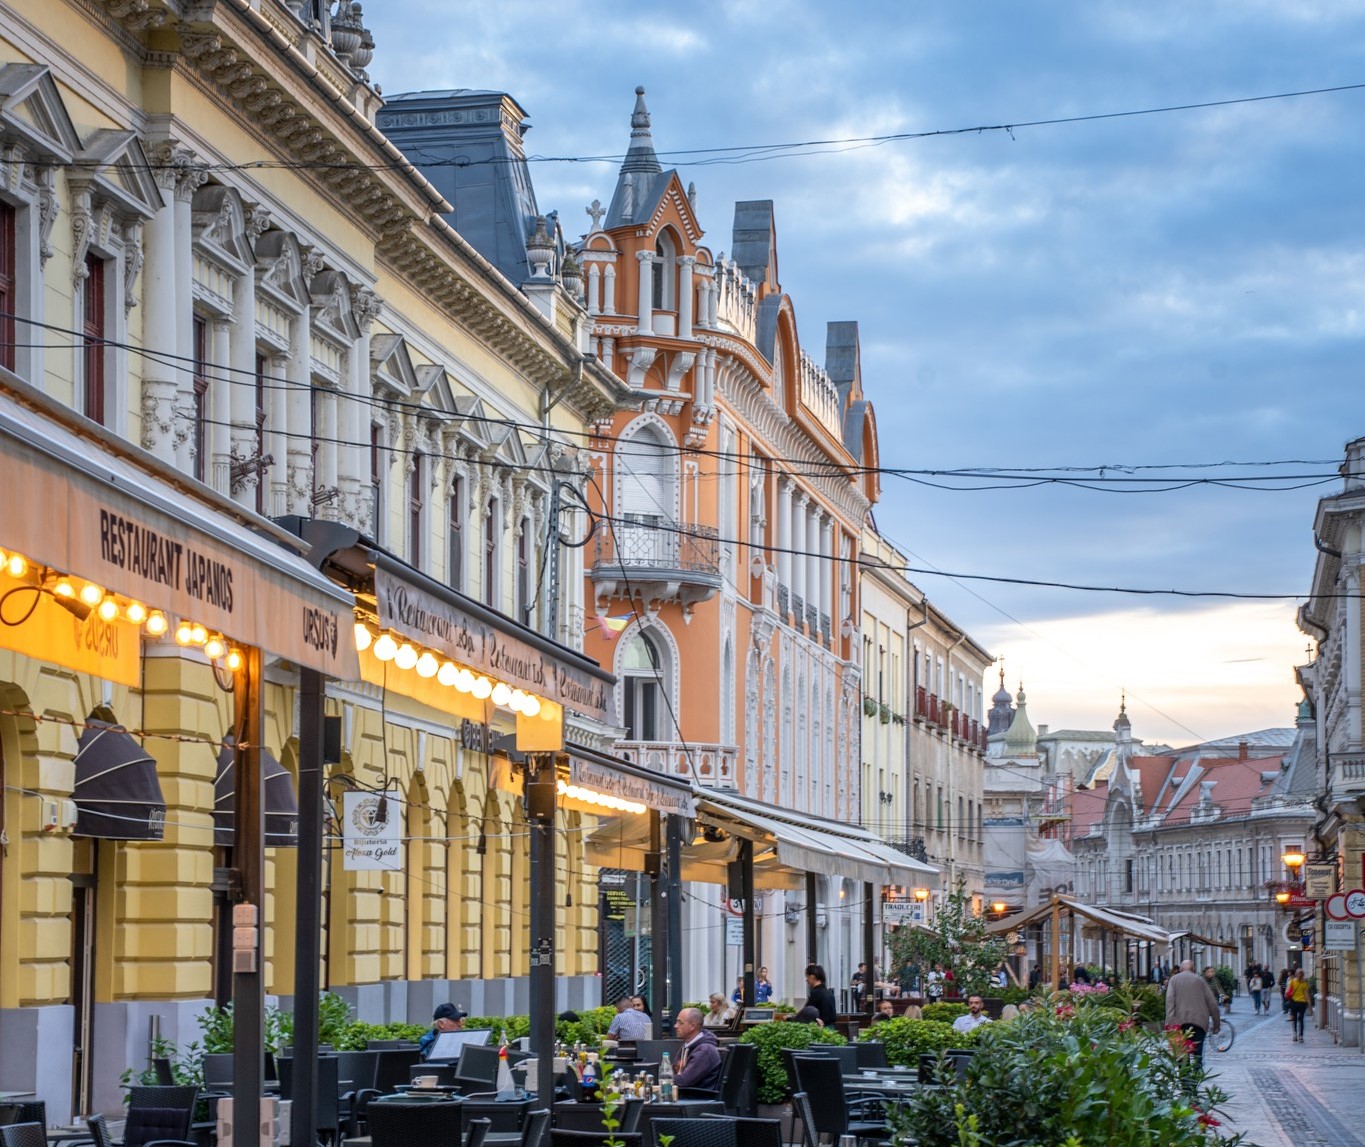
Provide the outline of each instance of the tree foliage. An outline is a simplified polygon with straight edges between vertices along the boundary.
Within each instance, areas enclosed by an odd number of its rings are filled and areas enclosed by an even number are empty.
[[[991,974],[1004,958],[1006,947],[1004,940],[987,932],[987,921],[972,910],[972,901],[960,883],[936,912],[933,925],[927,928],[907,926],[900,927],[892,934],[890,946],[894,964],[897,968],[907,961],[918,965],[926,975],[936,963],[952,970],[958,989],[964,994],[983,994],[988,986]]]

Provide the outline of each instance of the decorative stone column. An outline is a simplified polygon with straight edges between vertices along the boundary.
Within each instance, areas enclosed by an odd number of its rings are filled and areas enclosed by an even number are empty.
[[[310,370],[311,338],[309,314],[306,308],[295,321],[287,368],[286,388],[287,402],[286,430],[287,470],[285,477],[285,513],[311,516],[312,462],[311,374]]]
[[[144,235],[146,259],[143,270],[143,347],[148,353],[141,357],[142,389],[141,394],[142,446],[164,462],[175,463],[174,414],[179,383],[174,357],[178,353],[174,199],[146,224]],[[173,195],[177,177],[174,168],[159,165],[155,175],[164,195]],[[168,148],[156,154],[159,162],[168,164],[174,157]]]
[[[657,257],[653,251],[639,251],[637,255],[639,266],[638,301],[638,318],[637,334],[646,335],[653,333],[652,321],[653,317],[652,299],[653,295],[653,265]]]
[[[232,321],[226,317],[216,317],[211,321],[208,405],[210,424],[206,429],[205,439],[208,455],[204,469],[205,480],[220,494],[230,494],[232,398],[233,391],[243,389],[252,392],[247,379],[236,379],[231,372],[231,341]]]
[[[679,256],[677,261],[679,269],[678,294],[678,338],[688,340],[693,339],[694,289],[694,270],[696,262],[695,256]]]
[[[831,640],[838,622],[834,617],[835,608],[833,600],[834,553],[833,546],[833,517],[827,513],[822,513],[820,520],[820,599],[819,608],[821,613],[830,617],[830,626]]]
[[[359,329],[359,335],[348,356],[347,394],[341,422],[345,444],[340,469],[340,482],[343,520],[367,528],[364,524],[372,513],[369,505],[368,456],[369,428],[367,417],[373,390],[371,375],[371,340],[373,323],[382,306],[382,301],[370,288],[360,288],[354,293],[353,310]]]
[[[610,316],[616,314],[616,272],[614,263],[607,263],[603,271],[603,293],[602,314]]]
[[[809,631],[813,637],[819,629],[819,616],[822,606],[821,591],[822,593],[820,534],[820,507],[812,501],[807,511],[805,522],[806,531],[805,540],[807,579],[807,597],[806,608]]]
[[[788,611],[792,584],[791,576],[792,562],[791,558],[792,482],[785,476],[779,476],[777,482],[778,493],[777,520],[777,565],[779,588],[779,612],[784,614]]]
[[[792,589],[794,598],[793,611],[795,615],[795,624],[799,627],[803,624],[805,616],[805,604],[809,590],[807,582],[808,560],[802,552],[806,546],[806,520],[810,497],[806,491],[797,488],[793,503],[791,533],[793,554],[792,553],[793,582]]]
[[[266,401],[268,411],[265,450],[273,459],[269,472],[262,470],[259,481],[268,484],[264,505],[267,516],[278,517],[288,512],[288,460],[289,441],[285,434],[289,419],[289,391],[287,385],[290,367],[289,357],[282,355],[272,355],[265,366],[268,374]]]
[[[265,480],[257,457],[264,449],[257,436],[255,383],[257,351],[255,335],[255,265],[249,265],[246,273],[236,283],[230,355],[231,375],[231,456],[239,466],[235,480],[230,476],[230,495],[238,504],[255,509],[257,485]],[[248,242],[253,246],[269,224],[269,212],[260,207],[248,207],[246,229]],[[268,383],[264,397],[268,425],[270,393]]]
[[[185,473],[193,473],[193,383],[190,365],[194,359],[192,199],[195,193],[207,180],[207,174],[190,160],[190,154],[186,152],[176,158],[177,172],[173,201],[174,218],[175,316],[175,343],[180,367],[177,371],[176,415],[174,423],[175,462]]]
[[[588,280],[587,297],[587,309],[589,314],[595,316],[601,312],[601,267],[596,263],[592,263],[588,266],[587,275]]]

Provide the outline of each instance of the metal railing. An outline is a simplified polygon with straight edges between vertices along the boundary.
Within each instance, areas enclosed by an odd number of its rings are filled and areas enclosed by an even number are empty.
[[[671,570],[720,577],[720,552],[718,532],[714,527],[661,522],[657,523],[619,523],[611,530],[599,531],[595,541],[594,568],[621,569],[628,571]]]

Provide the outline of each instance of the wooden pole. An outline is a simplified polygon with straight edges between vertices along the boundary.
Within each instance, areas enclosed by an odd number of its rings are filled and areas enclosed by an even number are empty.
[[[1056,989],[1060,979],[1060,938],[1061,908],[1059,898],[1054,895],[1052,901],[1050,959],[1050,989]]]

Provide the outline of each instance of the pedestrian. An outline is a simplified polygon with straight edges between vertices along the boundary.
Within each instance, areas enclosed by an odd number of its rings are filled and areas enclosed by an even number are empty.
[[[919,990],[920,971],[919,967],[908,955],[902,963],[898,975],[901,996],[910,996]]]
[[[1286,1020],[1290,1019],[1288,998],[1286,991],[1290,974],[1290,970],[1286,967],[1281,969],[1278,979],[1278,987],[1282,1010]]]
[[[1303,974],[1302,966],[1295,968],[1288,981],[1285,995],[1290,1010],[1293,1035],[1293,1042],[1304,1042],[1305,1017],[1309,1002],[1309,985]]]
[[[446,1002],[438,1005],[434,1011],[432,1028],[420,1038],[418,1045],[419,1057],[424,1062],[430,1054],[437,1038],[440,1034],[462,1030],[465,1019],[468,1013],[453,1003]]]
[[[827,985],[827,978],[823,967],[817,964],[809,964],[805,971],[808,988],[807,1006],[814,1008],[819,1019],[826,1026],[832,1026],[837,1020],[837,1009],[834,995]]]
[[[1259,1014],[1262,1008],[1263,982],[1261,972],[1258,966],[1253,966],[1251,973],[1248,977],[1247,983],[1253,1006],[1253,1014]]]
[[[1221,1029],[1220,1011],[1216,995],[1205,978],[1193,971],[1193,961],[1187,959],[1180,964],[1180,970],[1170,978],[1166,986],[1165,1021],[1167,1026],[1178,1025],[1185,1034],[1191,1060],[1202,1068],[1205,1037],[1209,1032],[1216,1033]]]
[[[772,999],[774,988],[768,976],[768,971],[766,967],[760,967],[755,985],[755,1000],[758,1005],[765,1005]]]
[[[938,1002],[943,998],[945,987],[945,977],[942,963],[935,963],[926,978],[926,994],[931,1002]]]
[[[861,1010],[863,1001],[870,988],[870,979],[866,962],[860,962],[857,969],[851,977],[850,986],[854,1010]]]

